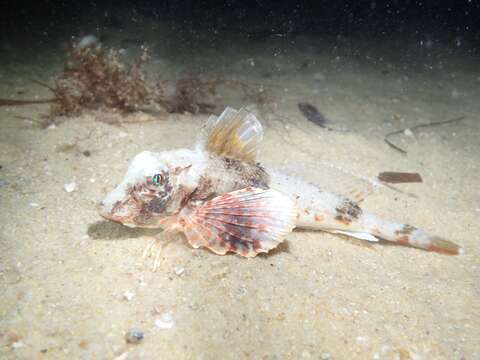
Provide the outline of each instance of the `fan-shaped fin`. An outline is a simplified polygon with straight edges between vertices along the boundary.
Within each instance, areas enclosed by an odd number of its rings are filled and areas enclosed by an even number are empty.
[[[206,127],[207,134],[205,140],[205,148],[212,153],[223,156],[251,163],[255,162],[258,146],[263,137],[263,129],[261,124],[254,114],[249,112],[243,108],[238,111],[228,106],[219,117],[211,116],[208,121]]]
[[[223,255],[230,251],[245,257],[255,257],[258,253],[267,252],[276,247],[294,227],[297,213],[294,203],[290,198],[277,191],[271,189],[267,190],[255,188],[246,188],[241,190],[234,191],[215,198],[194,209],[185,209],[180,215],[183,230],[189,242],[194,248],[205,247],[217,254]]]

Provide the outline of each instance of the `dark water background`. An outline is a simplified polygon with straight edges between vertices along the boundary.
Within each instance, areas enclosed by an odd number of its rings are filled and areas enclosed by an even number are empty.
[[[240,38],[247,42],[256,42],[282,39],[293,44],[301,36],[312,36],[321,40],[328,38],[343,46],[348,41],[368,40],[382,45],[393,44],[399,39],[409,44],[409,51],[427,53],[439,46],[447,48],[452,52],[461,52],[468,56],[478,56],[480,37],[480,2],[473,0],[449,1],[399,1],[268,1],[264,0],[248,1],[107,1],[24,1],[6,0],[0,6],[0,36],[2,56],[9,49],[28,47],[41,47],[66,38],[92,32],[100,36],[107,30],[124,31],[127,22],[147,20],[167,24],[177,36],[178,47],[218,47],[230,38]],[[94,29],[86,29],[87,23],[94,23]]]

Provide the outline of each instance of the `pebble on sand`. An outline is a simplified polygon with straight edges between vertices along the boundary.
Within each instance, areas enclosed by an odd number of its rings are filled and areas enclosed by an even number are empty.
[[[134,344],[136,344],[140,342],[144,339],[144,332],[141,330],[137,328],[130,328],[125,335],[125,339],[127,343]]]

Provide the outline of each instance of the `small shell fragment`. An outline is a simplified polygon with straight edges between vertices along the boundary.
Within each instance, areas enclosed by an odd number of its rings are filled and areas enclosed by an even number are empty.
[[[155,320],[155,326],[160,329],[163,330],[169,330],[175,327],[175,321],[171,313],[164,313],[161,317]]]
[[[181,267],[176,267],[175,266],[174,271],[177,276],[181,276],[185,271],[185,268]]]
[[[131,301],[135,295],[135,293],[130,291],[125,291],[123,295],[123,298],[128,301]]]
[[[71,193],[72,192],[76,189],[77,185],[75,181],[72,181],[64,184],[64,189],[67,193]]]

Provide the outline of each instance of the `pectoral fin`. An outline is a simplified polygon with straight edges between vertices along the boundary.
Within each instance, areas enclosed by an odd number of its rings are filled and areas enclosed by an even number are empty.
[[[181,213],[183,231],[189,242],[194,248],[205,247],[217,254],[223,255],[230,251],[246,257],[255,257],[258,253],[267,252],[276,247],[294,227],[297,212],[294,204],[290,198],[277,191],[271,189],[267,190],[255,188],[246,188],[241,190],[231,192],[213,199],[196,208],[186,210]]]
[[[211,116],[208,121],[206,127],[207,132],[204,146],[210,152],[219,155],[251,163],[255,163],[258,145],[261,141],[263,137],[263,129],[261,124],[258,120],[255,115],[242,108],[238,111],[228,106],[219,117]]]

